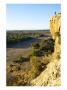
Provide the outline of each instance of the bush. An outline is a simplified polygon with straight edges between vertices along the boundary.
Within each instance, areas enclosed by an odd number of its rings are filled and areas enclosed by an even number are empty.
[[[25,71],[26,72],[19,72],[19,74],[16,70],[14,74],[13,72],[12,76],[10,73],[6,76],[8,77],[7,80],[7,85],[10,86],[27,86],[28,85],[29,86],[30,81],[30,77],[29,73]]]
[[[29,61],[30,58],[28,57],[19,56],[17,61],[16,59],[14,62],[19,63],[20,63],[24,62]]]
[[[39,49],[40,46],[39,43],[33,43],[32,46],[34,49]]]
[[[34,73],[33,74],[34,79],[36,77],[44,70],[45,66],[44,62],[43,64],[40,58],[38,57],[33,56],[30,60],[31,68],[32,66],[31,71],[32,73],[30,74]]]
[[[48,54],[46,55],[53,53],[54,51],[54,40],[51,38],[47,38],[49,39],[46,39],[42,41],[41,42],[40,44],[36,43],[32,44],[33,48],[34,48],[32,53],[31,56],[43,56],[44,54]]]
[[[61,38],[60,31],[59,31],[55,33],[55,37],[56,36],[59,38],[58,43],[61,44]]]
[[[55,33],[55,37],[56,36],[60,37],[60,31],[59,31]]]
[[[47,53],[52,52],[50,53],[54,52],[54,40],[50,38],[46,39],[41,42],[40,49],[45,52],[49,52]]]
[[[34,50],[32,54],[32,56],[43,56],[43,54],[42,50],[38,49],[39,50]]]

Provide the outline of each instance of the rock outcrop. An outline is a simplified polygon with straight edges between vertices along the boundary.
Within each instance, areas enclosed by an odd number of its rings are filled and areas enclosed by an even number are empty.
[[[34,86],[60,86],[61,84],[61,79],[60,76],[61,78],[60,69],[61,65],[60,64],[60,55],[61,51],[60,46],[61,41],[60,43],[61,38],[60,40],[60,36],[61,22],[60,24],[61,20],[61,14],[59,13],[57,14],[56,15],[51,17],[50,22],[50,30],[52,37],[55,41],[54,51],[51,62],[47,65],[47,67],[38,77],[31,81],[31,85]]]
[[[54,53],[53,58],[59,60],[57,59],[61,57],[59,57],[60,55],[61,50],[60,47],[61,39],[59,38],[61,38],[60,34],[61,24],[61,13],[58,13],[58,14],[52,17],[51,16],[50,23],[50,31],[52,35],[52,37],[55,41]]]

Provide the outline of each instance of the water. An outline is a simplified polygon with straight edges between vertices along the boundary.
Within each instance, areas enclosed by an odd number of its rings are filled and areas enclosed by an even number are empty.
[[[42,40],[41,39],[37,39],[33,38],[31,39],[23,41],[20,41],[14,44],[9,44],[8,43],[7,48],[28,48],[32,46],[30,45],[34,43],[38,43]]]

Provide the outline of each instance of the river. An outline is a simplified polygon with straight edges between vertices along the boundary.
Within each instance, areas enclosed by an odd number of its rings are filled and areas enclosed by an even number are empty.
[[[7,47],[8,48],[28,48],[32,46],[30,45],[34,43],[38,43],[42,40],[40,39],[33,38],[28,40],[22,41],[20,41],[16,43],[12,44],[8,44]]]

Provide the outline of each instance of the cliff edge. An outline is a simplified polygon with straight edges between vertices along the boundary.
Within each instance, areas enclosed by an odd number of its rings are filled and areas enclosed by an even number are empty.
[[[59,38],[61,38],[60,34],[61,24],[61,13],[60,13],[56,14],[56,15],[51,17],[50,20],[50,31],[53,39],[55,40],[54,53],[53,53],[51,62],[47,65],[47,67],[38,77],[31,81],[31,85],[34,86],[60,86],[61,84],[61,79],[60,66],[61,68],[60,62],[60,58],[61,48],[60,50],[61,39]]]

